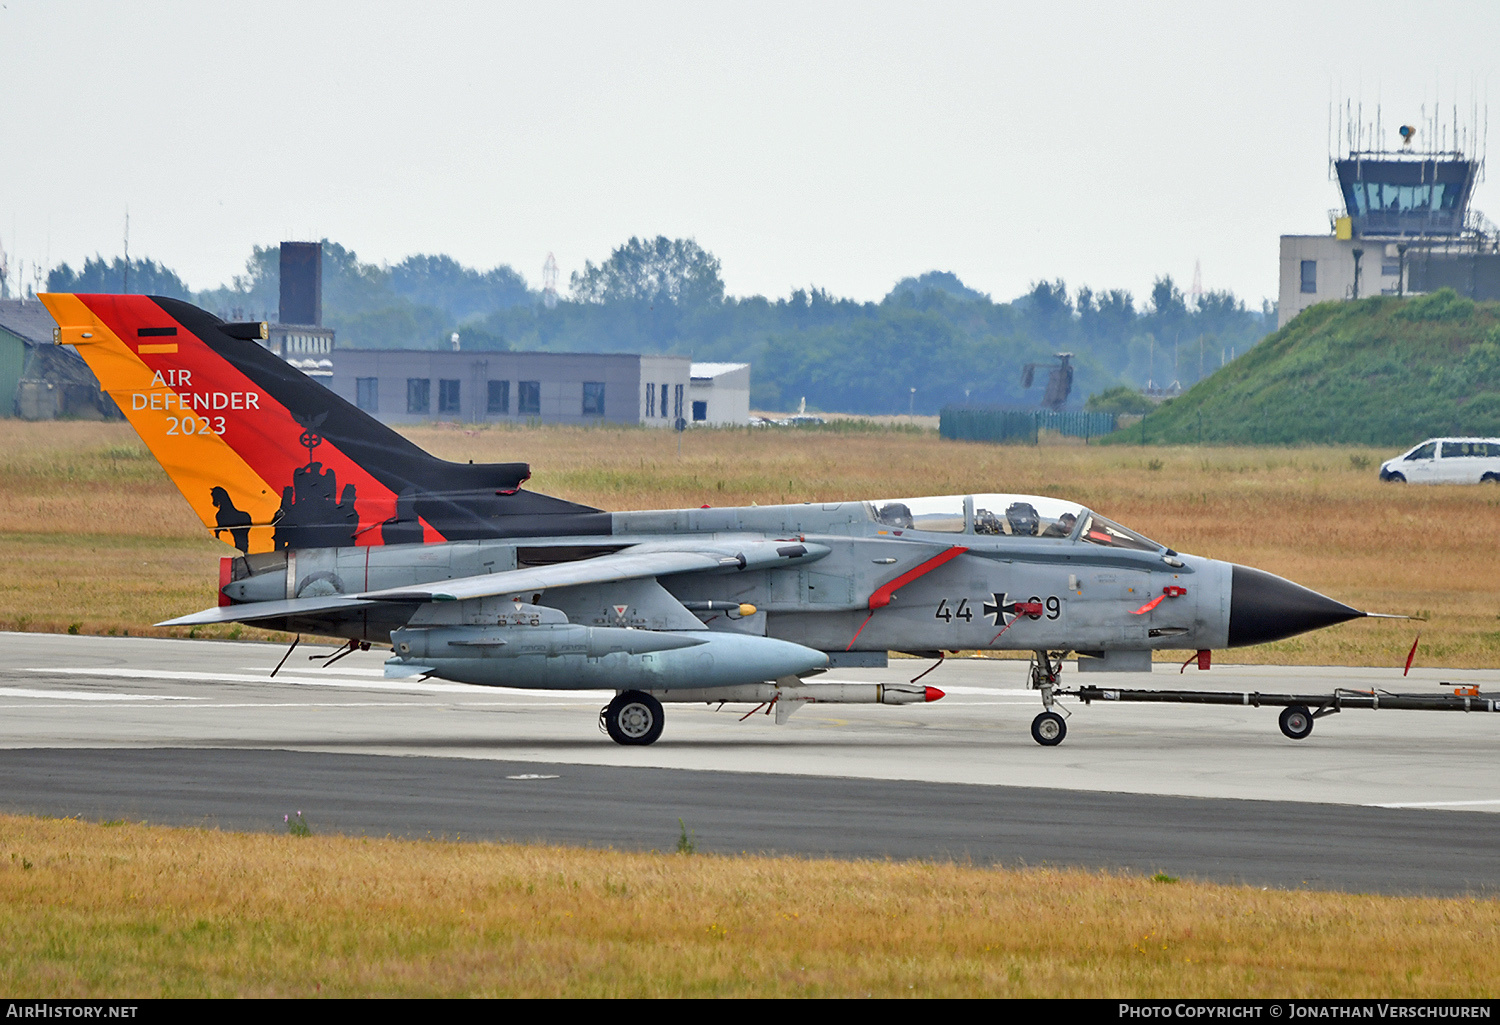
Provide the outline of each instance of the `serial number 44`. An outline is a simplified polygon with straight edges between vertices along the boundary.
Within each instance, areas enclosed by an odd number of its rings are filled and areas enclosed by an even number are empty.
[[[973,620],[973,613],[967,598],[961,599],[956,608],[950,608],[947,599],[943,598],[935,612],[935,618],[948,622],[956,618],[968,623]]]

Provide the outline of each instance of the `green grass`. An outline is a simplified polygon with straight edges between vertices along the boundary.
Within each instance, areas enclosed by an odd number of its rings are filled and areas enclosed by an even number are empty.
[[[1475,303],[1445,291],[1408,299],[1383,296],[1311,307],[1241,357],[1106,441],[1110,444],[1379,444],[1400,448],[1437,434],[1500,436],[1500,302]]]

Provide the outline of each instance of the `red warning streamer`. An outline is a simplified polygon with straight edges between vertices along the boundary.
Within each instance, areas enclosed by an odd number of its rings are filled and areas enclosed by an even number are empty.
[[[851,650],[854,643],[877,609],[888,606],[895,591],[968,551],[966,546],[953,546],[935,556],[878,588],[871,596],[867,603],[870,613],[858,629],[846,647],[846,651]]]
[[[1131,613],[1135,615],[1143,615],[1155,609],[1165,598],[1185,595],[1187,592],[1185,587],[1170,585],[1164,588],[1163,593]]]
[[[871,596],[868,602],[868,607],[873,610],[889,605],[895,591],[918,578],[945,564],[968,550],[965,546],[953,546],[917,566],[877,589]]]

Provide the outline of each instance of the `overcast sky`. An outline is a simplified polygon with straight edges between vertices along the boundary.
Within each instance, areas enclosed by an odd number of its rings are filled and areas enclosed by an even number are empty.
[[[481,269],[507,262],[537,286],[549,250],[567,275],[634,235],[690,236],[719,257],[730,293],[778,296],[810,283],[858,299],[879,299],[900,277],[940,268],[1003,300],[1043,278],[1144,293],[1164,271],[1187,288],[1199,259],[1205,288],[1230,288],[1253,303],[1276,294],[1278,234],[1323,231],[1338,197],[1326,169],[1329,95],[1382,102],[1387,136],[1426,103],[1494,99],[1500,119],[1500,2],[1176,4],[660,3],[193,3],[0,0],[0,236],[12,266],[118,255],[128,207],[132,254],[162,260],[200,290],[241,272],[252,244],[329,237],[375,263],[442,251]],[[1500,221],[1496,182],[1479,185],[1475,205]]]

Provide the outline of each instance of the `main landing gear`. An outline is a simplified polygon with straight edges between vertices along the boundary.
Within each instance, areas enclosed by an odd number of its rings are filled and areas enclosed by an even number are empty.
[[[617,695],[600,713],[600,726],[617,744],[643,746],[652,744],[661,736],[664,724],[663,705],[651,695],[638,691],[626,691]]]

